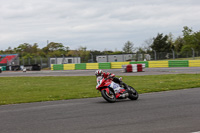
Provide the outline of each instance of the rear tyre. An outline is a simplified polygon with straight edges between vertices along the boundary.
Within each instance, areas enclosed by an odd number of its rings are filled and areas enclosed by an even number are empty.
[[[113,103],[117,100],[116,99],[114,92],[110,91],[109,95],[106,90],[102,90],[101,93],[102,97],[108,102]]]
[[[129,92],[128,90],[129,94],[128,98],[132,100],[137,100],[139,96],[138,93],[133,87],[129,86],[128,85],[129,89]]]

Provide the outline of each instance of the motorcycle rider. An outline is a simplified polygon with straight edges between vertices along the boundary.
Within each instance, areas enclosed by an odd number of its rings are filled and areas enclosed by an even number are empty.
[[[112,78],[113,82],[114,82],[120,85],[121,87],[122,85],[122,81],[118,78],[114,76],[116,75],[108,72],[104,72],[101,70],[97,70],[95,73],[95,74],[98,79],[98,77],[105,78]]]
[[[127,91],[121,92],[121,91],[123,83],[120,78],[115,77],[115,74],[110,73],[108,72],[104,72],[101,70],[97,70],[95,73],[97,80],[97,87],[99,85],[102,78],[111,78],[114,83],[119,84],[119,87],[115,88],[113,88],[116,94],[117,93],[125,94],[130,90],[126,90],[128,89],[128,86],[125,86],[125,83],[124,85],[124,89]],[[125,96],[124,94],[123,96]]]

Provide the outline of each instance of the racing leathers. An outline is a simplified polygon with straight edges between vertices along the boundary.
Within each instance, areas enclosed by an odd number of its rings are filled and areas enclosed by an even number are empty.
[[[97,77],[97,87],[101,82],[102,78],[105,78],[103,79],[107,78],[111,78],[113,82],[110,84],[110,87],[114,89],[115,94],[118,93],[120,93],[120,91],[122,88],[122,81],[118,80],[120,79],[114,76],[116,75],[108,72],[103,72],[103,74],[102,75]]]

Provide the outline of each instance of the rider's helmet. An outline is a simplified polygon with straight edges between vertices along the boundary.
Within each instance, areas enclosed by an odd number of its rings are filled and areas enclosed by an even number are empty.
[[[95,73],[96,77],[101,76],[102,76],[103,72],[102,70],[97,70]]]

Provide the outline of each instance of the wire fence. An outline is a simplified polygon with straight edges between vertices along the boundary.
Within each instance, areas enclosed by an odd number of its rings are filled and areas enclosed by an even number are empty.
[[[50,57],[45,58],[39,57],[36,57],[32,58],[19,58],[19,65],[23,65],[23,66],[27,65],[40,64],[41,68],[46,68],[50,67],[50,63],[51,65],[50,61]]]
[[[160,52],[154,51],[146,53],[141,53],[139,52],[135,53],[131,53],[131,57],[128,59],[123,59],[123,61],[143,61],[162,60],[171,60],[175,59],[182,60],[200,60],[200,51],[193,51],[195,50],[185,52],[183,53],[179,53],[175,52],[172,50],[173,51],[165,52]],[[92,54],[89,55],[87,60],[85,57],[76,57],[81,59],[80,60],[79,62],[73,62],[73,60],[77,60],[76,59],[72,59],[72,61],[70,61],[66,62],[66,59],[67,61],[69,57],[63,57],[64,56],[57,57],[45,57],[47,58],[42,57],[24,58],[20,57],[18,58],[19,62],[19,65],[27,65],[40,64],[41,68],[48,68],[52,65],[50,64],[68,64],[73,63],[73,64],[78,63],[94,63],[99,61],[97,59],[98,55]],[[118,58],[118,56],[108,55],[104,55],[107,56],[112,56],[114,61],[116,58]],[[52,59],[54,58],[54,62],[52,63]],[[60,59],[62,58],[62,61],[59,61],[59,57]],[[107,62],[109,62],[109,60],[104,61]],[[77,58],[75,57],[70,57],[73,58]],[[118,55],[122,55],[122,54],[118,54]],[[122,56],[126,55],[127,54],[123,54],[124,55]],[[121,60],[117,60],[118,62]],[[63,62],[64,60],[65,62]]]
[[[185,59],[200,59],[200,52],[198,51],[190,51],[179,53],[172,50],[173,51],[167,52],[158,52],[154,51],[146,54],[142,54],[143,59],[150,60],[159,60],[174,59],[182,59],[180,60]]]

